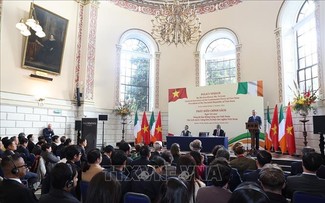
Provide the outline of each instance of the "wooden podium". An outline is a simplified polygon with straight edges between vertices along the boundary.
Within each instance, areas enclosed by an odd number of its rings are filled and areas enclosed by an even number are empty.
[[[256,134],[259,130],[259,123],[257,122],[246,122],[246,129],[250,132],[251,138],[251,149],[254,150],[256,149]]]

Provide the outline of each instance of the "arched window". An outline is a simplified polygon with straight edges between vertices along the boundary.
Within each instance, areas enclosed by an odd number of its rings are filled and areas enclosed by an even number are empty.
[[[228,29],[220,28],[221,29],[216,29],[209,32],[204,36],[203,36],[198,45],[198,49],[200,54],[200,86],[212,85],[223,84],[236,83],[238,79],[237,76],[238,75],[237,70],[238,70],[237,63],[237,51],[238,41],[236,35],[232,31]]]
[[[278,58],[278,62],[281,66],[283,76],[284,80],[279,82],[283,88],[284,102],[287,103],[293,99],[293,91],[290,89],[294,88],[294,81],[296,82],[301,92],[305,92],[309,90],[314,91],[320,87],[320,79],[319,75],[320,71],[319,62],[320,50],[318,47],[318,43],[316,21],[316,17],[315,13],[316,9],[315,2],[311,0],[305,1],[286,1],[281,8],[277,24],[278,28],[278,39],[279,37],[278,43],[282,43],[276,47],[282,48],[281,53],[282,58]]]
[[[123,34],[120,40],[120,52],[119,75],[119,101],[133,100],[136,104],[138,109],[141,111],[148,111],[154,108],[155,96],[154,91],[155,93],[155,53],[157,52],[157,48],[156,44],[149,34],[139,30],[129,30]]]

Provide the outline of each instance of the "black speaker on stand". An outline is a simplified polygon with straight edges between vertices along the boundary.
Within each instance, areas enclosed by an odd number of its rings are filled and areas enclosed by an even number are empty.
[[[75,120],[75,131],[77,131],[77,142],[78,144],[81,137],[82,123],[82,121],[80,120]]]
[[[108,115],[99,115],[99,121],[103,121],[102,136],[102,148],[103,150],[105,146],[104,145],[104,121],[107,121],[108,119]]]

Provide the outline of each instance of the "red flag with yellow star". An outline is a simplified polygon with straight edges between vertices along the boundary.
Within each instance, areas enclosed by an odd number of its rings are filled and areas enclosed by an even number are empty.
[[[146,115],[145,111],[143,114],[141,128],[141,134],[143,138],[144,143],[148,145],[150,144],[150,133],[148,121]]]
[[[274,151],[277,151],[279,146],[278,138],[278,134],[279,130],[278,131],[279,126],[278,119],[278,109],[276,104],[273,115],[273,117],[271,125],[270,136],[272,138],[273,148],[274,146]]]
[[[157,119],[155,126],[154,137],[157,139],[155,140],[162,141],[162,130],[161,119],[161,115],[160,111],[159,111]]]
[[[296,148],[294,132],[292,116],[290,103],[289,102],[288,107],[286,113],[285,133],[287,144],[288,153],[291,155],[295,154],[296,152]]]
[[[169,89],[169,102],[173,102],[179,100],[177,99],[188,98],[187,95],[186,88],[175,88],[173,89]]]

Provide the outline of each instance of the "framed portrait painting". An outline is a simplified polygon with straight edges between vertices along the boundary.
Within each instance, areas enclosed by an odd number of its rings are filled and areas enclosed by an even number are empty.
[[[30,18],[33,17],[37,21],[38,21],[43,30],[46,35],[45,37],[39,38],[35,33],[33,29],[30,29],[31,35],[26,38],[25,47],[23,56],[23,60],[22,64],[23,68],[32,69],[54,74],[60,74],[61,70],[65,42],[67,29],[68,25],[68,20],[56,14],[36,5],[31,2],[30,14]]]

